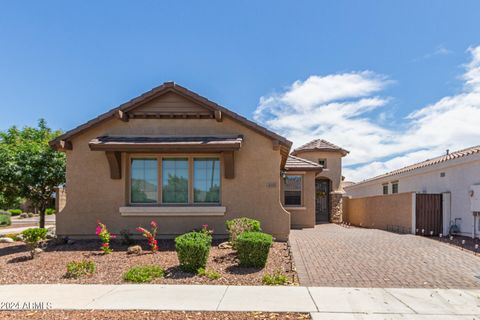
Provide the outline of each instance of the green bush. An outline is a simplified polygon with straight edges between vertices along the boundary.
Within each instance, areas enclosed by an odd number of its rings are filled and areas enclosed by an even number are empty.
[[[258,232],[244,232],[237,237],[236,244],[237,256],[240,262],[240,265],[246,267],[264,267],[266,263],[268,256],[269,250],[271,246],[273,241],[273,237],[269,234]]]
[[[210,235],[202,232],[190,232],[177,237],[175,238],[175,246],[178,258],[180,262],[180,268],[184,271],[196,273],[199,268],[205,268],[211,246],[212,238]]]
[[[266,285],[284,285],[288,283],[288,279],[286,275],[279,273],[281,272],[276,272],[273,274],[266,274],[263,276],[262,283]]]
[[[229,240],[235,248],[235,242],[237,238],[241,233],[246,232],[261,232],[261,223],[257,220],[245,217],[240,217],[242,218],[238,218],[226,221],[226,227],[229,233]]]
[[[197,274],[202,277],[206,277],[211,280],[215,280],[221,278],[221,274],[216,271],[211,269],[207,269],[202,267],[197,270]]]
[[[11,218],[10,214],[0,214],[0,226],[10,226],[11,224]]]
[[[47,208],[45,211],[45,214],[48,215],[52,215],[56,213],[55,209],[51,208]]]
[[[164,269],[159,266],[151,265],[144,266],[136,266],[131,268],[123,274],[123,280],[136,283],[143,283],[150,282],[154,279],[163,277],[165,273]]]
[[[31,228],[24,230],[22,233],[23,237],[23,241],[28,245],[31,251],[31,255],[33,259],[35,256],[35,250],[38,246],[40,241],[45,240],[48,230],[45,228]]]
[[[20,209],[9,209],[11,210],[7,210],[11,213],[12,216],[17,216],[21,214],[22,212],[22,210]]]
[[[72,261],[68,263],[67,264],[67,273],[66,271],[65,277],[70,278],[78,278],[87,275],[91,275],[95,273],[96,269],[96,265],[94,261],[88,260],[85,260],[81,261]]]

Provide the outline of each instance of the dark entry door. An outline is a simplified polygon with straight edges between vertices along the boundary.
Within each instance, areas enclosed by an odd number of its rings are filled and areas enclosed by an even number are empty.
[[[442,194],[416,194],[416,228],[421,235],[423,229],[425,235],[430,235],[433,230],[433,235],[437,235],[442,232],[443,223],[442,202]]]
[[[315,182],[316,204],[315,208],[316,212],[316,222],[329,222],[329,207],[330,185],[330,180],[324,179],[316,179]]]

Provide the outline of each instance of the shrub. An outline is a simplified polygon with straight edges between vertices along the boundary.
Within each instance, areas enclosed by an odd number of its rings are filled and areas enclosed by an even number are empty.
[[[56,213],[55,209],[51,208],[47,208],[45,211],[45,214],[48,215],[52,215]]]
[[[272,274],[266,274],[263,276],[262,283],[266,285],[284,285],[288,283],[288,279],[287,276],[279,272],[276,272]]]
[[[131,268],[123,274],[123,280],[136,283],[141,283],[150,282],[154,279],[163,277],[165,273],[164,269],[159,266],[151,265],[144,266],[136,266]]]
[[[0,226],[10,226],[11,224],[11,219],[10,215],[4,214],[0,214]]]
[[[175,238],[175,246],[181,269],[188,272],[195,272],[201,267],[205,268],[211,246],[212,238],[210,235],[202,232],[190,232],[177,237]]]
[[[221,278],[221,274],[216,271],[211,269],[207,269],[202,267],[197,270],[197,274],[202,277],[206,277],[211,280],[215,280]]]
[[[35,256],[35,250],[38,246],[40,242],[40,241],[45,240],[48,230],[45,228],[30,228],[25,230],[21,233],[23,237],[23,240],[31,250],[31,254],[32,260]]]
[[[269,250],[272,244],[273,240],[272,236],[268,234],[259,232],[244,232],[237,237],[236,244],[237,255],[241,266],[250,267],[264,267],[266,263],[268,256]]]
[[[72,261],[68,263],[67,264],[67,271],[65,275],[65,277],[70,278],[78,278],[87,275],[92,275],[96,270],[96,265],[94,261],[88,260],[84,260],[82,261]]]
[[[226,220],[226,227],[229,233],[229,238],[231,243],[235,248],[235,242],[237,238],[241,233],[246,232],[257,232],[261,231],[261,226],[259,220],[252,219],[245,217],[238,218],[231,220]]]
[[[11,213],[12,216],[17,216],[21,214],[22,212],[22,210],[20,209],[9,209],[11,210],[7,210]]]

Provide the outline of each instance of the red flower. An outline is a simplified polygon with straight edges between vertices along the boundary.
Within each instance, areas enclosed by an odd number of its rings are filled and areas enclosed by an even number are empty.
[[[107,243],[103,243],[102,245],[103,247],[107,247],[110,245]]]

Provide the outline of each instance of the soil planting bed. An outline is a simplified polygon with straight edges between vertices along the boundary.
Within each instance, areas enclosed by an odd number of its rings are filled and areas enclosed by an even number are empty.
[[[181,271],[175,250],[173,241],[159,241],[159,251],[155,254],[145,251],[139,255],[130,255],[126,253],[128,246],[117,243],[112,243],[113,253],[106,255],[101,254],[99,241],[77,241],[73,244],[48,245],[39,256],[32,260],[26,246],[21,242],[6,244],[0,244],[0,284],[36,284],[59,283],[117,284],[124,283],[121,275],[132,266],[154,264],[165,268],[166,274],[164,278],[154,280],[152,283],[163,284],[193,284],[228,285],[262,285],[262,278],[267,273],[281,272],[287,276],[291,284],[297,284],[297,275],[292,269],[291,259],[286,243],[275,242],[271,248],[267,264],[264,269],[242,268],[238,266],[235,251],[231,249],[222,249],[218,247],[219,242],[214,242],[210,251],[207,269],[212,269],[221,274],[221,278],[214,280]],[[87,276],[76,279],[68,279],[64,277],[67,263],[74,260],[79,261],[83,259],[93,260],[96,264],[97,271],[91,276]],[[146,241],[138,241],[144,249],[148,248]]]

